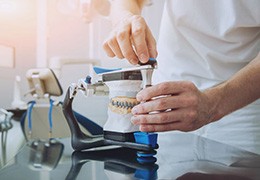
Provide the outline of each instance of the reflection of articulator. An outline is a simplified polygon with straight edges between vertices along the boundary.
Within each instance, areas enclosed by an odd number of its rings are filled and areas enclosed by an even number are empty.
[[[156,66],[156,60],[152,59],[147,64],[136,67],[129,68],[108,70],[109,69],[93,68],[98,75],[97,81],[93,83],[91,77],[88,76],[85,80],[79,80],[79,84],[72,84],[69,88],[66,95],[63,106],[63,110],[71,131],[72,137],[72,145],[75,150],[80,150],[109,145],[117,145],[133,149],[140,150],[139,156],[141,157],[154,155],[157,151],[153,150],[158,148],[157,141],[157,133],[148,133],[138,132],[138,126],[132,124],[130,120],[132,115],[131,112],[132,107],[139,103],[135,99],[137,93],[143,88],[151,86],[151,78],[153,71]],[[84,92],[86,96],[95,95],[109,95],[110,101],[108,107],[108,119],[104,127],[104,134],[100,136],[93,136],[85,135],[80,129],[72,110],[72,102],[78,90],[80,90]]]
[[[115,149],[104,150],[94,151],[89,151],[86,153],[84,152],[74,151],[71,157],[72,161],[72,165],[70,170],[65,180],[77,179],[78,174],[80,174],[81,169],[84,164],[90,161],[99,161],[104,162],[104,169],[109,179],[122,179],[122,177],[125,179],[151,179],[149,180],[157,179],[157,171],[159,167],[157,164],[151,163],[140,163],[136,158],[136,150],[127,148],[119,148]],[[150,157],[153,158],[155,157]]]

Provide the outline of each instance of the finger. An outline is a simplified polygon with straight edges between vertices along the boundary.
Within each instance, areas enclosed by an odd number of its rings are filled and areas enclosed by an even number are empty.
[[[123,55],[131,64],[137,64],[138,62],[138,58],[135,53],[133,47],[131,43],[130,36],[130,32],[131,30],[130,25],[128,26],[124,26],[122,30],[117,34],[117,40]]]
[[[196,124],[194,120],[197,119],[197,113],[193,109],[187,108],[183,108],[179,109],[166,112],[154,114],[140,115],[133,116],[131,119],[131,122],[136,125],[139,125],[143,132],[144,131],[159,131],[178,130],[185,131],[185,132],[197,129],[197,128],[201,127],[200,125]]]
[[[158,54],[156,46],[156,42],[149,28],[147,28],[146,31],[147,31],[146,34],[146,40],[149,54],[150,59],[151,58],[156,58]]]
[[[149,55],[147,46],[146,41],[146,36],[145,32],[146,24],[142,17],[138,16],[135,16],[135,18],[132,22],[132,27],[131,32],[132,30],[132,38],[134,45],[136,53],[139,59],[142,63],[146,63],[149,59]]]
[[[165,111],[169,109],[191,108],[192,108],[196,107],[198,100],[196,97],[197,96],[192,96],[192,94],[184,94],[182,95],[170,95],[162,97],[159,97],[155,99],[141,103],[133,107],[131,111],[133,115],[142,114],[146,114],[151,112],[160,111]]]
[[[183,111],[173,110],[171,111],[163,112],[151,114],[139,115],[135,115],[131,117],[131,122],[136,125],[147,124],[167,124],[171,122],[176,122],[183,118],[181,117],[184,116],[180,113]]]
[[[147,101],[133,107],[132,112],[132,114],[146,114],[150,112],[159,111],[164,111],[168,109],[173,109],[181,107],[182,105],[179,101],[180,98],[177,96],[178,97],[172,96],[168,96],[166,97],[158,98],[154,100]]]
[[[114,37],[108,40],[108,45],[109,47],[113,52],[119,59],[123,59],[124,57],[118,43],[116,38]]]
[[[143,124],[139,126],[139,130],[143,132],[161,132],[175,130],[182,130],[183,128],[183,124],[180,122],[173,122],[175,123],[162,124],[158,125],[152,124]]]
[[[189,108],[179,108],[181,109],[169,110],[162,112],[147,114],[139,115],[135,115],[131,117],[131,119],[132,123],[137,125],[146,124],[163,124],[173,122],[179,122],[177,121],[184,122],[191,122],[195,119],[197,118],[197,114],[193,109]]]
[[[108,56],[111,57],[115,57],[115,54],[114,53],[109,46],[107,42],[106,41],[103,45],[103,48]]]
[[[142,102],[143,101],[147,101],[153,98],[154,97],[166,95],[179,94],[185,91],[190,87],[188,86],[194,86],[193,84],[187,81],[176,81],[172,82],[166,82],[155,85],[144,89],[139,92],[136,97],[138,101]]]

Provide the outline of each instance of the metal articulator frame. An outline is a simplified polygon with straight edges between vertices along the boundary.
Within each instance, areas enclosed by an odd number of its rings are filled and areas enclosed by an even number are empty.
[[[69,126],[71,133],[71,143],[74,150],[78,150],[78,151],[91,148],[96,147],[104,146],[105,145],[103,136],[90,136],[83,133],[80,128],[77,120],[73,112],[72,108],[72,104],[74,97],[71,97],[71,93],[73,93],[73,95],[76,95],[77,91],[77,89],[74,89],[74,92],[70,92],[72,88],[73,87],[69,87],[66,94],[65,99],[63,103],[63,112]]]
[[[87,153],[75,151],[71,156],[72,162],[71,168],[66,178],[67,179],[76,179],[81,169],[84,164],[90,161],[99,161],[104,162],[105,168],[106,169],[113,171],[120,170],[119,174],[120,173],[124,174],[124,171],[128,172],[130,171],[134,171],[138,169],[143,170],[150,172],[155,172],[157,171],[159,167],[157,164],[153,163],[144,163],[142,164],[136,160],[136,150],[131,149],[127,148],[118,148],[116,149],[112,149],[96,151],[90,151]],[[122,167],[120,168],[114,168],[113,169],[113,165],[117,165],[115,166],[114,167]]]

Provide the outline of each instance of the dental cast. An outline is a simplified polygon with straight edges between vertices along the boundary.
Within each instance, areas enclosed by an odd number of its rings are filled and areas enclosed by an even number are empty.
[[[140,103],[135,99],[137,98],[127,97],[123,97],[117,96],[119,97],[115,97],[110,100],[109,107],[111,111],[119,114],[126,114],[131,113],[132,108],[138,104]]]

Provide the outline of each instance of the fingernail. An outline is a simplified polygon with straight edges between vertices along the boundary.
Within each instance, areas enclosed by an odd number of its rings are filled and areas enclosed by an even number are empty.
[[[136,115],[134,114],[138,114],[138,109],[135,107],[134,106],[131,112],[132,112],[132,114]]]
[[[150,53],[152,54],[150,54],[152,58],[156,58],[158,53],[157,52],[156,50],[152,50]]]
[[[138,64],[138,60],[136,59],[130,59],[129,62],[134,65]]]
[[[141,54],[140,56],[140,60],[143,64],[144,63],[148,61],[148,56],[144,55],[146,54]]]
[[[139,94],[137,94],[136,97],[137,101],[141,102],[142,100],[142,96]]]
[[[134,124],[137,124],[139,120],[138,119],[138,118],[134,116],[131,118],[131,122]]]

